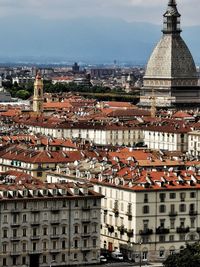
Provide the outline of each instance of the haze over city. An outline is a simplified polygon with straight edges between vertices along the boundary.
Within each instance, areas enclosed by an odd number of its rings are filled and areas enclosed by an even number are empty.
[[[57,61],[79,60],[97,62],[109,62],[114,60],[145,64],[152,49],[155,44],[161,36],[161,24],[165,1],[155,0],[151,1],[129,0],[97,0],[93,1],[89,0],[78,1],[66,0],[33,0],[0,0],[0,22],[3,26],[1,30],[1,34],[0,55],[1,61],[32,60],[46,60]],[[200,61],[198,50],[200,44],[197,38],[199,30],[200,21],[198,11],[200,7],[200,2],[196,0],[183,0],[178,2],[181,13],[184,18],[182,21],[183,35],[189,46],[197,63]]]

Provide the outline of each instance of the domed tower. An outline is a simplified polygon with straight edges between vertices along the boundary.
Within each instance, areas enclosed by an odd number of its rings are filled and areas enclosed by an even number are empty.
[[[195,64],[192,56],[187,46],[181,36],[180,18],[181,16],[177,9],[176,0],[169,0],[167,10],[163,16],[163,36],[156,46],[148,62],[143,83],[143,87],[141,90],[140,105],[145,106],[151,106],[152,102],[155,98],[156,106],[165,107],[169,107],[180,104],[194,104],[200,103],[200,89],[198,86],[198,78]]]
[[[38,72],[36,76],[36,78],[34,84],[34,88],[33,105],[33,111],[37,113],[42,113],[43,111],[43,104],[44,100],[43,91],[43,81],[39,72]]]

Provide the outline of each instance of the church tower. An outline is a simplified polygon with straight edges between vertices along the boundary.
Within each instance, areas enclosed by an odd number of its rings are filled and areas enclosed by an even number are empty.
[[[42,113],[43,111],[43,104],[44,100],[43,93],[43,81],[39,72],[38,72],[36,76],[36,78],[34,84],[34,88],[33,105],[33,111],[36,113]]]
[[[198,87],[198,78],[195,64],[192,56],[187,46],[181,36],[180,20],[181,16],[177,8],[176,0],[169,0],[167,9],[163,16],[163,28],[162,30],[163,34],[161,39],[156,46],[148,62],[143,82],[143,89],[142,87],[139,106],[151,106],[153,92],[156,100],[156,107],[170,107],[180,105],[188,105],[200,103],[200,87]]]

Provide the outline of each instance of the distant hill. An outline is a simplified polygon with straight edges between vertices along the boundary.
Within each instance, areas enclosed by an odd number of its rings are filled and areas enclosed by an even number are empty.
[[[5,17],[0,19],[1,30],[0,53],[0,61],[31,60],[45,60],[49,59],[54,60],[74,60],[92,62],[113,62],[114,59],[121,62],[128,61],[137,64],[145,64],[154,46],[161,36],[161,26],[154,25],[146,23],[128,23],[122,20],[103,18],[77,19],[54,21],[44,20],[32,17],[23,18],[15,17],[8,21]],[[184,28],[183,36],[191,51],[197,63],[200,62],[200,56],[199,52],[200,42],[199,34],[200,30],[200,26]]]

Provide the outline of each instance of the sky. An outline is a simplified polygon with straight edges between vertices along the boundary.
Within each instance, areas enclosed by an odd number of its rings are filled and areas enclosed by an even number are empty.
[[[33,16],[37,18],[49,20],[65,20],[73,18],[96,17],[106,17],[122,19],[129,22],[139,21],[160,24],[161,20],[160,18],[165,9],[168,0],[0,0],[0,17],[20,16],[22,18],[28,16]],[[200,25],[200,19],[199,15],[200,5],[200,0],[177,0],[179,10],[185,19],[181,23],[186,26],[193,25]]]

